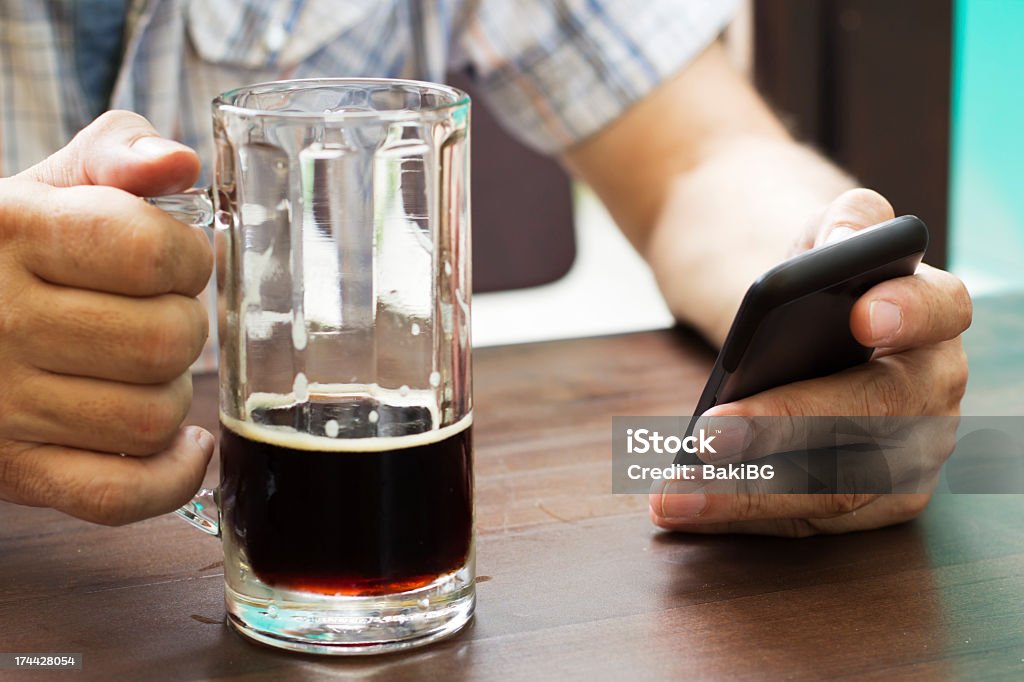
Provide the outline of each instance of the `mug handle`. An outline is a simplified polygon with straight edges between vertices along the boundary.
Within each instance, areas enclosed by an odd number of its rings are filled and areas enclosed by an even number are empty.
[[[190,501],[174,512],[194,527],[207,534],[217,537],[221,536],[220,521],[219,489],[201,488]]]
[[[151,198],[145,198],[147,202],[164,211],[181,222],[200,228],[209,228],[213,226],[214,210],[210,188],[193,188],[181,193]],[[219,502],[219,489],[201,488],[192,500],[174,512],[179,516],[203,532],[216,537],[220,537]]]
[[[180,193],[156,197],[145,198],[146,202],[164,211],[181,222],[200,228],[211,228],[213,224],[214,210],[211,187],[196,187]]]

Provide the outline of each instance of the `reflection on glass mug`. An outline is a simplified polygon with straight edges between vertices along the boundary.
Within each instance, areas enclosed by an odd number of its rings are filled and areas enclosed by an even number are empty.
[[[219,492],[204,490],[179,513],[197,526],[223,538],[228,621],[242,634],[269,645],[315,653],[373,653],[422,644],[454,633],[470,619],[475,605],[470,351],[469,98],[448,86],[397,80],[324,79],[266,83],[227,92],[212,103],[217,154],[214,187],[152,201],[183,220],[214,226],[219,286],[221,478]]]

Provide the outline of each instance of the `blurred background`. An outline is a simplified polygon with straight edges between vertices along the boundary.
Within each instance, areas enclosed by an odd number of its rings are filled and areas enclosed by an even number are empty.
[[[1024,0],[748,0],[723,38],[737,66],[745,71],[798,138],[816,147],[860,180],[892,200],[897,213],[916,213],[928,223],[932,237],[927,260],[962,277],[975,297],[1024,288],[1024,54],[1018,32],[1024,24]],[[555,163],[530,152],[504,134],[481,106],[474,113],[474,346],[629,332],[673,324],[647,269],[588,190],[572,183]],[[451,81],[473,91],[458,73]]]

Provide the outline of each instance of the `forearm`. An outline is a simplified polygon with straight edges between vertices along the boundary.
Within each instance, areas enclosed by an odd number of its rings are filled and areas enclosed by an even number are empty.
[[[763,272],[792,254],[809,221],[840,193],[853,186],[853,181],[812,151],[780,136],[734,137],[718,142],[695,168],[674,178],[666,190],[661,208],[642,249],[652,267],[669,307],[679,319],[696,327],[714,343],[723,343],[731,320],[749,284]]]
[[[685,70],[640,101],[600,133],[565,152],[566,165],[597,192],[632,243],[651,263],[669,306],[678,318],[695,326],[711,340],[720,344],[745,290],[758,275],[787,256],[812,215],[854,183],[814,152],[797,145],[747,81],[733,69],[720,45],[712,45]]]

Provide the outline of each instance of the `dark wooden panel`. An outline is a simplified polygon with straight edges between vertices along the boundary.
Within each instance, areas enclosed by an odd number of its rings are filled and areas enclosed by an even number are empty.
[[[831,107],[834,133],[832,151],[839,162],[890,199],[899,213],[916,212],[931,228],[932,238],[929,248],[929,262],[943,266],[947,259],[948,189],[950,128],[950,97],[952,22],[952,0],[836,0],[832,8],[835,97]]]
[[[801,138],[820,145],[828,137],[827,122],[823,115],[821,103],[827,98],[824,91],[829,85],[823,74],[824,56],[823,7],[819,0],[775,0],[771,2],[758,2],[755,6],[755,29],[754,52],[756,85],[791,130]]]
[[[932,236],[927,261],[943,267],[947,260],[952,24],[952,0],[758,0],[755,9],[756,72],[758,85],[801,138],[815,145],[868,186],[878,190],[892,201],[897,213],[915,213],[928,223]]]

